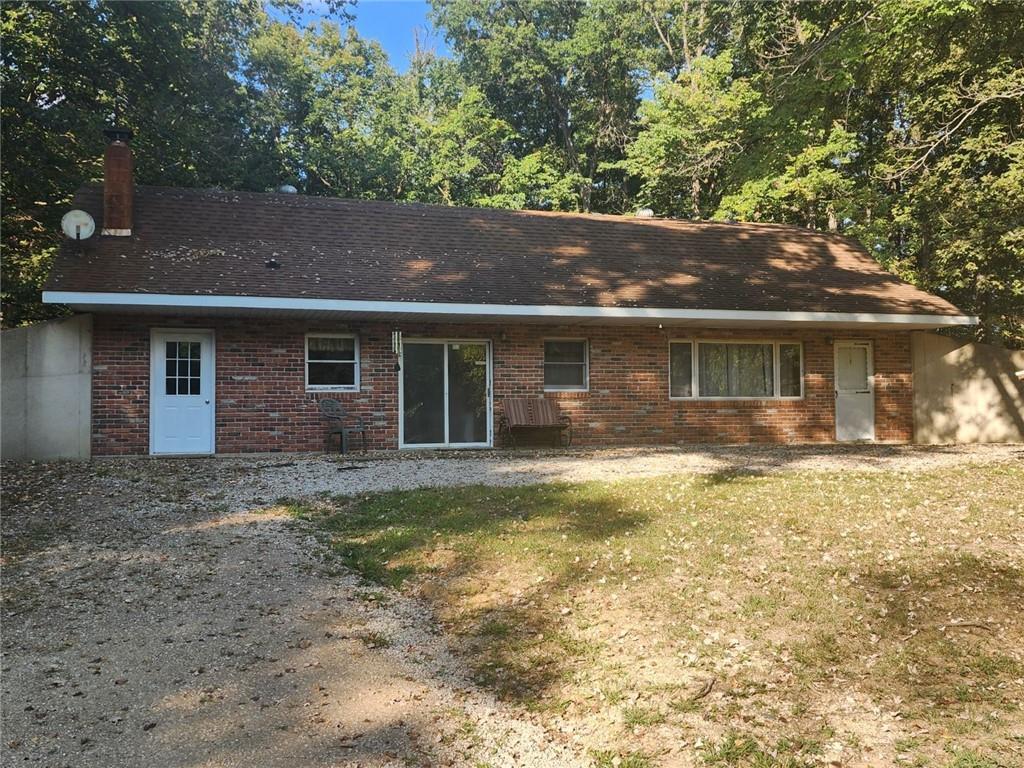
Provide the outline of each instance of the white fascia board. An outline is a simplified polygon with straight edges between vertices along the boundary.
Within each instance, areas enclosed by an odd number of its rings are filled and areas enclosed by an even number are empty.
[[[253,296],[194,295],[54,291],[43,291],[43,303],[59,303],[85,307],[164,308],[169,309],[221,309],[344,312],[375,314],[407,314],[507,318],[526,317],[533,318],[666,320],[819,323],[849,323],[946,326],[978,324],[977,317],[962,315],[770,311],[540,305],[522,305],[396,301],[373,301]]]

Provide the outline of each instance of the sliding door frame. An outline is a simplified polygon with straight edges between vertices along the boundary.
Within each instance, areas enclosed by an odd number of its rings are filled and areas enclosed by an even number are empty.
[[[492,345],[490,339],[468,338],[417,338],[403,339],[401,353],[399,360],[400,368],[398,375],[398,413],[399,449],[416,449],[489,448],[493,447],[493,362]],[[411,344],[436,344],[444,347],[443,366],[444,383],[443,392],[445,442],[441,443],[405,443],[404,375],[405,377],[405,346]],[[486,442],[460,443],[450,443],[449,400],[449,347],[453,344],[481,344],[485,347],[486,361],[486,391],[487,437]]]

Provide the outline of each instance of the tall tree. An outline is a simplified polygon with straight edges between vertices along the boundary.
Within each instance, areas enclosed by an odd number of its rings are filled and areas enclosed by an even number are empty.
[[[674,80],[660,79],[655,86],[653,98],[640,107],[638,136],[627,148],[627,159],[618,164],[642,180],[640,200],[662,214],[704,219],[709,216],[727,182],[725,175],[735,155],[743,150],[748,126],[764,114],[762,95],[755,90],[747,79],[733,77],[732,52],[727,50],[712,58],[703,54],[692,58]]]
[[[3,322],[9,326],[52,315],[53,309],[39,303],[39,293],[58,239],[57,223],[75,189],[85,180],[99,177],[103,143],[102,128],[115,120],[134,127],[137,134],[137,175],[140,181],[167,184],[237,186],[245,182],[238,147],[245,144],[245,110],[238,82],[232,78],[238,47],[255,22],[260,7],[252,1],[235,3],[190,1],[178,3],[120,2],[116,3],[6,2],[0,6],[0,34],[3,38],[0,116],[4,154],[2,168]]]
[[[544,170],[560,174],[576,187],[576,207],[583,209],[622,210],[626,205],[621,172],[605,164],[622,158],[622,149],[631,132],[640,89],[633,53],[620,26],[625,0],[596,0],[590,4],[571,0],[501,0],[485,5],[469,0],[435,0],[434,19],[444,29],[471,82],[476,83],[516,133],[516,155],[555,160]]]
[[[57,218],[80,181],[98,176],[102,126],[115,118],[136,129],[139,182],[265,190],[288,180],[309,194],[429,201],[434,203],[620,212],[650,204],[659,215],[753,219],[841,231],[858,238],[886,267],[982,316],[981,338],[1024,343],[1024,148],[1024,5],[992,0],[777,0],[739,3],[704,0],[433,0],[433,16],[454,51],[451,59],[419,52],[404,75],[394,71],[380,46],[346,26],[348,0],[328,0],[334,21],[303,27],[302,0],[242,0],[76,3],[51,1],[0,5],[3,45],[3,321],[12,325],[48,315],[37,296],[56,240]]]

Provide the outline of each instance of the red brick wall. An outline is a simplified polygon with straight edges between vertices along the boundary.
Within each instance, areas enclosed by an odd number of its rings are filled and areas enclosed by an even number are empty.
[[[834,438],[833,351],[825,337],[869,339],[874,342],[877,440],[909,442],[912,428],[912,383],[909,333],[775,332],[754,333],[724,330],[659,330],[651,327],[442,325],[398,324],[406,336],[488,339],[493,342],[495,407],[507,396],[542,396],[543,338],[552,336],[588,338],[590,345],[590,390],[584,393],[550,393],[573,418],[577,444],[667,444],[681,442],[828,442]],[[337,398],[368,421],[372,448],[396,448],[398,441],[398,382],[391,346],[392,324],[300,322],[259,319],[183,319],[97,315],[94,328],[93,449],[95,455],[148,453],[149,349],[151,328],[198,327],[214,329],[216,349],[216,443],[218,453],[320,450],[324,431],[317,412],[317,396]],[[668,340],[672,338],[766,338],[804,342],[805,396],[802,400],[720,401],[668,400]],[[361,385],[360,392],[315,394],[304,391],[304,334],[310,331],[355,332],[360,338]]]

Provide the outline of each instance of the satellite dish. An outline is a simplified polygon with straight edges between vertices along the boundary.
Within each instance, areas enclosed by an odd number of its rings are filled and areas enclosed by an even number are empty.
[[[68,212],[62,217],[61,224],[62,230],[67,237],[73,240],[83,240],[92,236],[95,231],[95,223],[91,215],[82,210],[75,209]]]

